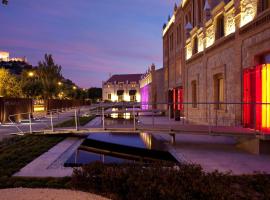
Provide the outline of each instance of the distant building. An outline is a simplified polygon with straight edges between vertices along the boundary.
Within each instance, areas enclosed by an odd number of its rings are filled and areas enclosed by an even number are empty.
[[[21,58],[10,58],[10,56],[9,52],[0,51],[0,68],[4,68],[9,70],[10,72],[11,73],[17,75],[21,74],[24,69],[32,69],[32,66],[27,63],[27,59],[25,57]]]
[[[102,89],[102,91],[103,101],[122,102],[141,102],[139,81],[142,75],[143,74],[123,74],[121,75],[114,75],[111,77],[105,82],[103,82]]]
[[[141,97],[142,109],[164,109],[166,100],[163,91],[164,93],[164,70],[163,68],[156,70],[154,64],[152,64],[150,68],[146,73],[142,75],[140,82],[140,89]]]
[[[8,62],[23,62],[27,63],[27,61],[26,57],[18,57],[10,58],[10,53],[8,52],[0,51],[0,63],[1,61]]]

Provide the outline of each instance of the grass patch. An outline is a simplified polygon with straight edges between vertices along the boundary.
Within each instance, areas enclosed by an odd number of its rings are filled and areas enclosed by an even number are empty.
[[[67,178],[57,179],[52,178],[48,179],[40,179],[18,178],[12,177],[13,174],[17,172],[23,167],[39,156],[47,151],[55,145],[67,137],[65,136],[40,136],[31,135],[27,136],[16,136],[11,138],[5,139],[0,143],[0,188],[23,187],[52,187],[56,188],[61,187],[63,188],[68,187],[69,182]]]
[[[85,125],[95,118],[95,116],[82,116],[78,118],[78,122],[79,126],[83,126]],[[68,120],[67,120],[58,124],[55,126],[56,128],[67,127],[71,127],[75,126],[75,119],[70,119]]]

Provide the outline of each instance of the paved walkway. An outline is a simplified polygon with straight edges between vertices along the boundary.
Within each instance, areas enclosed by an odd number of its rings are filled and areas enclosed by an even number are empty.
[[[20,123],[16,124],[20,130],[16,128],[14,124],[9,123],[1,125],[0,123],[0,142],[3,138],[10,137],[12,133],[13,134],[19,133],[21,129],[21,131],[25,132],[29,132],[30,131],[30,127],[29,123],[25,122],[27,123]],[[51,129],[51,121],[50,116],[46,116],[40,114],[36,115],[36,120],[32,120],[32,130],[33,132],[37,131],[41,131]],[[53,124],[55,125],[67,120],[74,118],[75,112],[74,110],[68,110],[66,111],[58,114],[54,114],[53,117]],[[81,108],[80,113],[82,115],[88,113],[91,107],[87,106]]]
[[[221,172],[228,172],[230,171],[234,174],[251,174],[255,172],[263,172],[270,173],[270,155],[254,155],[236,148],[236,144],[237,142],[234,137],[224,136],[217,136],[195,135],[186,134],[176,135],[176,143],[173,145],[169,144],[171,139],[169,135],[163,134],[156,134],[155,137],[161,137],[166,140],[170,148],[173,155],[176,156],[179,161],[183,161],[187,163],[193,163],[201,165],[205,171],[210,172],[217,170]]]
[[[58,144],[52,148],[47,152],[43,154],[39,157],[34,160],[23,168],[18,172],[14,174],[14,176],[21,177],[62,177],[71,176],[74,169],[66,167],[63,166],[65,161],[71,156],[81,143],[82,141],[81,139],[71,137],[73,138],[68,138]]]

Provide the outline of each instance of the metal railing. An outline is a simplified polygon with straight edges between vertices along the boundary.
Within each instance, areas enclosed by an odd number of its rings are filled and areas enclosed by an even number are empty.
[[[56,130],[57,126],[66,121],[74,120],[75,125],[70,127],[77,131],[79,130],[79,117],[85,114],[85,112],[81,112],[81,109],[82,111],[84,107],[73,107],[75,108],[65,109],[55,109],[40,113],[39,112],[35,113],[33,112],[23,113],[19,113],[11,115],[8,116],[8,119],[11,126],[15,127],[20,134],[38,132],[42,132],[46,131],[53,132]],[[15,119],[19,118],[19,121],[15,120]]]
[[[261,124],[258,125],[258,117],[263,108],[267,112],[268,122],[270,127],[270,103],[243,102],[235,103],[207,102],[193,102],[173,103],[161,102],[152,104],[150,103],[131,103],[123,102],[121,103],[101,103],[84,108],[80,107],[70,109],[65,111],[61,110],[52,110],[47,113],[42,114],[32,113],[22,113],[9,116],[9,120],[17,129],[19,133],[42,131],[71,130],[77,131],[80,129],[90,130],[95,128],[101,130],[112,129],[121,130],[128,129],[133,131],[138,130],[162,131],[169,132],[173,131],[184,132],[203,132],[208,134],[228,132],[233,134],[238,133],[249,134],[265,134],[265,130],[260,129]],[[94,125],[90,125],[86,127],[80,127],[79,118],[83,115],[87,115],[96,116]],[[66,120],[74,120],[74,126],[70,127],[57,128],[56,125]],[[22,126],[23,123],[17,123],[12,119],[19,115],[25,115],[26,123]],[[249,115],[247,119],[243,115],[249,111]]]

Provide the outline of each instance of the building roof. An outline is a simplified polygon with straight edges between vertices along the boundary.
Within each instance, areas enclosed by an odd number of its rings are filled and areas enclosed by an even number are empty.
[[[111,83],[117,82],[116,83],[122,82],[126,83],[128,80],[128,83],[134,82],[139,83],[139,81],[141,78],[142,74],[117,74],[119,75],[114,75],[109,78],[105,83],[105,84],[110,82]]]

